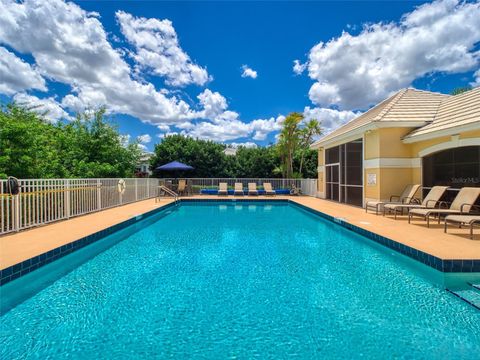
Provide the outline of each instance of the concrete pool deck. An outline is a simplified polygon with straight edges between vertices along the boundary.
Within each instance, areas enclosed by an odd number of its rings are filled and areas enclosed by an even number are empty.
[[[418,220],[408,224],[405,216],[401,216],[396,220],[390,217],[366,213],[364,209],[306,196],[292,197],[293,196],[257,197],[233,197],[205,196],[191,196],[186,199],[231,199],[235,198],[254,199],[272,199],[279,200],[288,199],[299,204],[335,217],[342,217],[346,222],[426,253],[442,259],[459,260],[480,260],[480,235],[477,229],[473,240],[469,239],[469,230],[450,226],[448,235],[443,232],[443,221],[439,226],[434,220],[428,229],[425,222]],[[163,198],[158,203],[151,199],[73,218],[34,228],[16,233],[0,236],[0,270],[4,269],[63,245],[67,244],[130,219],[138,215],[145,213],[173,202],[173,200]]]

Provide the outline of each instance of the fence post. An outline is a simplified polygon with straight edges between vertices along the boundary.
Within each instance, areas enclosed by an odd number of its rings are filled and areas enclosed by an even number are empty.
[[[20,229],[20,197],[21,191],[16,195],[14,195],[14,198],[13,205],[15,209],[14,210],[14,217],[15,215],[14,224],[14,230],[18,232]]]
[[[70,207],[71,209],[70,200],[70,180],[66,179],[64,183],[65,189],[65,215],[67,219],[69,219],[71,214],[71,212]]]
[[[147,199],[151,198],[150,197],[150,178],[146,178],[147,195]]]
[[[100,179],[97,179],[97,210],[101,210],[102,206],[101,201],[101,183]]]
[[[123,203],[123,196],[121,192],[118,192],[119,196],[119,205],[122,205]],[[116,179],[117,181],[118,184],[119,179]]]
[[[138,201],[138,178],[135,178],[135,201]]]

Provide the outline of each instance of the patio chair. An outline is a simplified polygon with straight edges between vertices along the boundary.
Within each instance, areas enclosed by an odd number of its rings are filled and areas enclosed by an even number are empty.
[[[374,209],[377,216],[381,206],[383,206],[386,204],[410,204],[414,202],[414,196],[420,186],[419,184],[408,184],[404,189],[401,195],[394,195],[390,196],[390,201],[371,201],[367,202],[365,208],[365,212],[368,212],[369,209]]]
[[[290,195],[298,196],[302,194],[302,192],[300,188],[299,188],[295,186],[297,185],[293,184],[292,183],[290,191]]]
[[[228,195],[228,190],[227,183],[219,183],[218,195]]]
[[[258,196],[258,192],[257,188],[256,183],[248,183],[248,195],[254,195]]]
[[[180,195],[185,195],[186,193],[186,180],[184,179],[179,179],[178,183],[177,192]]]
[[[459,228],[463,225],[468,225],[470,228],[470,239],[473,239],[473,228],[475,224],[479,224],[480,226],[480,215],[448,215],[445,217],[444,232],[447,233],[447,227],[449,222],[458,224]]]
[[[403,214],[403,210],[408,210],[416,208],[435,208],[440,199],[448,187],[449,186],[434,186],[429,192],[422,202],[421,204],[385,204],[383,208],[383,215],[389,214],[393,212],[394,214],[394,218],[396,219],[398,213]]]
[[[265,191],[265,195],[271,195],[275,196],[276,194],[275,190],[273,190],[271,183],[263,183],[264,191]]]
[[[431,215],[438,215],[438,222],[440,225],[440,219],[441,215],[458,214],[468,214],[479,196],[480,196],[480,187],[463,187],[459,192],[451,204],[450,208],[446,209],[412,209],[409,211],[408,222],[410,222],[413,216],[420,217],[427,221],[427,227],[429,227],[430,219]]]
[[[242,183],[235,183],[234,191],[234,195],[244,195],[243,187]]]

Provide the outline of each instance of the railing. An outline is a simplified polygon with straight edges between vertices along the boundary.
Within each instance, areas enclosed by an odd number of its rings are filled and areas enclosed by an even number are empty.
[[[6,180],[0,180],[0,234],[3,234],[24,229],[105,209],[154,197],[156,196],[159,183],[159,179],[149,178],[131,178],[125,179],[125,191],[122,193],[118,191],[118,179],[37,179],[19,180],[20,190],[18,195],[7,194]]]
[[[200,194],[202,189],[218,189],[219,183],[227,183],[229,188],[233,188],[235,183],[241,183],[245,189],[248,188],[248,183],[255,183],[259,189],[263,189],[263,183],[271,183],[274,190],[275,189],[291,189],[292,185],[300,189],[301,189],[302,194],[309,196],[316,196],[317,192],[317,179],[295,179],[265,178],[186,178],[187,184],[193,194]],[[174,183],[178,181],[178,180],[171,178],[159,179],[166,183],[170,182]]]
[[[160,186],[169,181],[176,183],[175,179],[137,178],[131,178],[125,179],[125,189],[123,193],[118,191],[118,178],[108,179],[33,179],[19,180],[20,190],[19,195],[10,195],[7,191],[6,180],[0,180],[0,235],[77,216],[102,210],[125,204],[156,197]],[[220,182],[226,182],[231,189],[238,182],[242,183],[245,189],[252,182],[256,183],[259,189],[263,189],[263,183],[267,182],[271,183],[274,189],[290,189],[292,185],[300,189],[303,195],[316,196],[317,188],[317,179],[272,179],[250,178],[189,178],[186,183],[193,194],[200,194],[202,189],[217,189]]]
[[[177,202],[178,196],[178,194],[171,189],[164,185],[160,185],[159,188],[159,195],[160,197],[160,192],[163,192],[173,197],[174,197],[175,202]]]

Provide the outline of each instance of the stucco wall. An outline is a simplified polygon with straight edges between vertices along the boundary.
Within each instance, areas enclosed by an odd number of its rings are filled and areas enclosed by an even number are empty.
[[[318,152],[318,173],[317,192],[317,196],[321,198],[325,198],[325,192],[324,194],[325,184],[325,177],[324,156],[324,149],[319,147]]]
[[[410,128],[383,128],[369,131],[364,134],[364,200],[387,200],[392,195],[399,195],[407,184],[422,184],[421,156],[427,151],[434,150],[439,147],[454,147],[473,142],[480,142],[480,130],[465,132],[455,136],[443,136],[435,139],[422,141],[414,143],[406,143],[401,139],[414,129]],[[323,169],[318,176],[318,190],[324,197],[324,148],[319,148],[319,168]],[[376,184],[368,184],[369,173],[376,178]],[[415,194],[420,197],[422,193]]]

